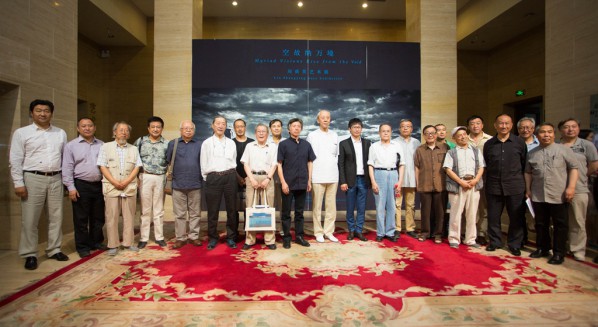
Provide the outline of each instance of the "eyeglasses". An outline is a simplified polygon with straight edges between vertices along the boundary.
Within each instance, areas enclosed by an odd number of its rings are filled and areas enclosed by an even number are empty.
[[[438,134],[435,132],[427,132],[423,133],[425,136],[432,136]]]
[[[533,127],[525,126],[521,126],[517,129],[522,130],[531,130],[535,129]]]

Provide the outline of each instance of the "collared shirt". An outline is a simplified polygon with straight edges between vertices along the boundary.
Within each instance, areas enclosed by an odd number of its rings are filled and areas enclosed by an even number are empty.
[[[198,141],[192,138],[189,142],[185,142],[182,138],[178,138],[169,142],[166,155],[166,160],[169,165],[172,160],[172,156],[174,149],[174,142],[178,142],[174,160],[173,175],[173,189],[188,190],[200,189],[202,186],[202,173],[201,156],[203,156],[202,149],[202,144]]]
[[[61,170],[62,158],[63,149],[67,142],[67,137],[65,131],[52,125],[46,129],[42,129],[34,123],[18,129],[14,132],[11,144],[9,159],[11,174],[15,187],[24,187],[23,176],[24,171],[31,171],[54,172]]]
[[[337,183],[339,178],[338,165],[338,136],[336,132],[329,130],[326,132],[318,129],[309,133],[306,139],[311,145],[314,152],[317,158],[313,163],[312,178],[312,183]]]
[[[63,183],[70,192],[76,190],[74,183],[74,179],[78,179],[90,182],[98,182],[102,180],[102,174],[97,164],[97,159],[99,155],[100,149],[104,142],[94,137],[91,143],[87,142],[83,137],[79,136],[67,143],[64,149],[62,164],[62,175]]]
[[[458,175],[458,177],[462,178],[468,175],[471,176],[475,176],[475,156],[474,151],[478,151],[479,168],[482,168],[486,166],[482,153],[479,149],[469,143],[467,146],[463,147],[456,145],[456,151],[458,163],[458,171],[454,173]],[[444,161],[443,168],[448,168],[453,169],[454,165],[453,159],[450,155],[446,155]]]
[[[579,176],[578,180],[576,184],[576,188],[575,193],[589,193],[587,172],[589,163],[593,162],[598,161],[598,154],[596,148],[593,143],[585,139],[577,138],[575,142],[570,147],[575,154],[579,161]]]
[[[539,142],[536,136],[532,134],[533,138],[532,142],[528,143],[526,143],[528,152],[535,148],[539,146]]]
[[[235,142],[224,136],[220,140],[215,134],[204,141],[201,147],[201,164],[203,179],[206,180],[208,174],[214,172],[223,172],[232,169],[236,169],[237,165],[236,161],[237,155]]]
[[[299,138],[298,141],[292,138],[289,138],[279,143],[278,146],[277,161],[281,164],[284,178],[290,190],[305,190],[307,187],[308,177],[309,179],[307,166],[308,162],[316,160],[316,156],[310,143],[303,139]]]
[[[415,152],[422,142],[412,137],[411,136],[408,140],[401,136],[393,140],[398,143],[402,148],[404,156],[401,161],[405,163],[403,182],[402,187],[407,187],[412,188],[416,187],[415,173],[414,158]]]
[[[483,151],[484,157],[486,164],[484,186],[487,193],[497,195],[513,195],[525,193],[525,186],[524,171],[526,163],[527,150],[527,146],[523,140],[514,134],[510,133],[508,138],[503,142],[499,140],[497,136],[493,137],[485,143]]]
[[[468,135],[469,143],[475,147],[476,147],[481,151],[483,152],[484,146],[486,142],[492,138],[492,136],[482,131],[482,136],[477,142],[473,137],[472,139],[471,134]]]
[[[269,173],[273,166],[277,165],[277,146],[272,144],[267,143],[261,146],[257,141],[253,141],[247,145],[243,154],[240,160],[242,164],[247,164],[251,170],[257,172],[264,171]]]
[[[383,144],[379,141],[372,144],[369,151],[368,160],[368,165],[377,168],[398,168],[398,166],[405,166],[405,157],[403,154],[403,148],[395,141],[391,140],[388,144]]]
[[[140,156],[143,163],[143,171],[152,174],[160,175],[166,173],[167,169],[166,153],[168,146],[168,141],[162,136],[154,143],[149,136],[143,136],[135,141],[134,145],[140,149]]]
[[[125,170],[126,151],[128,147],[135,147],[127,142],[124,146],[116,145],[116,152],[118,156],[119,160],[119,167],[122,174]],[[109,154],[106,153],[106,147],[101,146],[100,150],[98,154],[97,165],[99,166],[108,167]],[[136,167],[142,167],[143,165],[140,156],[137,155]]]
[[[564,145],[554,143],[545,147],[540,146],[529,152],[525,172],[532,175],[531,189],[533,202],[544,202],[556,204],[564,203],[564,193],[567,186],[568,174],[568,170],[579,168],[579,162],[576,158],[572,150]]]
[[[367,173],[364,166],[363,161],[363,155],[362,140],[361,136],[358,140],[355,140],[351,135],[350,137],[352,141],[355,153],[356,167],[356,175],[364,175]]]
[[[246,178],[247,176],[246,172],[244,170],[244,166],[241,161],[241,158],[248,144],[254,141],[253,139],[247,137],[245,141],[242,142],[237,140],[235,137],[233,140],[234,141],[236,148],[236,168],[237,174],[243,178]]]
[[[414,166],[419,169],[417,189],[418,192],[440,192],[445,190],[446,174],[442,166],[447,152],[449,150],[448,145],[444,143],[437,142],[432,148],[424,143],[416,151],[414,159]]]

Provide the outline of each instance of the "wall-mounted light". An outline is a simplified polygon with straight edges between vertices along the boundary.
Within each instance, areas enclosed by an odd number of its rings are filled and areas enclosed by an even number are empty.
[[[362,9],[363,7],[364,9],[368,7],[367,1],[366,3],[365,1],[362,5]]]
[[[239,5],[238,4],[238,2],[236,1],[232,1],[232,5],[235,6]]]
[[[297,4],[298,7],[303,7],[303,2],[302,1],[298,1]]]

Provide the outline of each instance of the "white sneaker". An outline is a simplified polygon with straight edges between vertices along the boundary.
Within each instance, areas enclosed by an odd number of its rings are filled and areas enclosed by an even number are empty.
[[[339,242],[339,241],[333,234],[329,234],[325,236],[331,241],[334,242]]]
[[[129,246],[128,248],[125,248],[133,252],[139,252],[139,248],[135,246],[131,245],[133,246]]]
[[[324,235],[317,235],[316,237],[316,241],[320,243],[324,243],[325,241],[324,237],[322,236]]]
[[[117,248],[110,248],[109,250],[108,248],[107,254],[110,256],[115,256],[117,254],[118,250]]]

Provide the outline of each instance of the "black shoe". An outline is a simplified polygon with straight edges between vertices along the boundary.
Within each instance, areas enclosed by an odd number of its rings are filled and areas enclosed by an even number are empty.
[[[351,231],[348,233],[347,240],[353,240],[354,238],[354,233],[355,232]]]
[[[486,251],[492,252],[495,251],[501,247],[499,247],[491,244],[486,247]]]
[[[376,239],[377,242],[382,242],[383,238],[382,236],[377,236]]]
[[[368,239],[361,233],[356,233],[356,237],[360,240],[366,242],[364,241],[368,241]]]
[[[486,237],[480,236],[479,235],[476,239],[476,243],[480,244],[481,245],[487,245],[488,243],[486,239]]]
[[[28,270],[34,270],[38,268],[37,258],[33,256],[28,256],[30,257],[26,257],[26,261],[24,267]]]
[[[167,245],[165,241],[164,240],[161,240],[154,242],[159,245],[161,247],[166,247]]]
[[[54,259],[58,261],[67,261],[69,260],[68,256],[67,256],[61,252],[59,252],[49,257],[52,259]]]
[[[598,256],[597,256],[593,259],[593,263],[597,263],[598,265]]]
[[[277,247],[276,244],[270,244],[266,246],[268,247],[267,248],[271,250],[276,250]]]
[[[244,244],[242,248],[242,250],[249,250],[252,246],[253,245],[245,244]]]
[[[148,242],[139,241],[141,242],[139,242],[137,247],[140,249],[142,249],[146,247],[147,243]]]
[[[86,250],[80,250],[82,251],[78,251],[78,253],[80,257],[80,258],[84,258],[90,256],[90,251]]]
[[[386,236],[386,238],[392,242],[397,242],[397,237],[393,235],[394,236]]]
[[[509,247],[509,251],[510,251],[512,255],[517,256],[521,256],[521,252],[519,248],[517,248]]]
[[[303,237],[304,236],[297,236],[295,240],[295,243],[299,244],[305,247],[310,247],[310,243],[306,241]]]
[[[217,243],[217,241],[215,240],[210,240],[207,246],[207,249],[210,250],[214,249],[216,247]]]
[[[546,257],[550,256],[550,251],[548,250],[537,249],[529,255],[529,257],[534,258]]]
[[[406,235],[411,236],[409,237],[416,238],[417,240],[418,236],[414,231],[410,231],[406,232]]]
[[[562,264],[564,262],[564,258],[562,255],[558,254],[554,254],[548,261],[549,264],[558,265]]]
[[[292,248],[291,247],[291,241],[289,240],[283,240],[283,248],[288,249]]]
[[[228,240],[226,242],[228,246],[232,249],[236,249],[237,247],[237,246],[234,240],[230,239],[226,239]]]
[[[108,247],[105,245],[101,243],[99,243],[95,244],[92,248],[92,250],[108,250]]]

